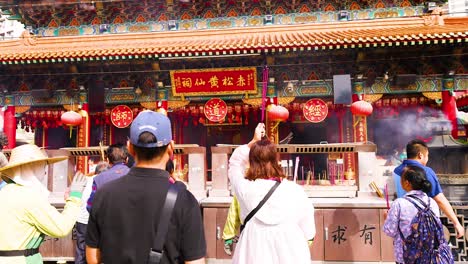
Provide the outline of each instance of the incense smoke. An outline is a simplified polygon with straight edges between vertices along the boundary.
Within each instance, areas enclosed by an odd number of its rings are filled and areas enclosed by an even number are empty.
[[[440,110],[424,107],[426,108],[415,108],[401,109],[399,112],[392,116],[384,119],[375,119],[368,131],[374,130],[374,140],[378,147],[378,155],[390,155],[396,151],[402,151],[410,140],[418,138],[425,140],[429,140],[434,135],[436,131],[444,131],[449,134],[452,128],[451,123]]]

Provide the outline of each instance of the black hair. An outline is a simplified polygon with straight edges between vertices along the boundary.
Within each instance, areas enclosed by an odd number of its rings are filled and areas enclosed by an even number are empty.
[[[95,168],[95,172],[94,172],[96,175],[108,169],[109,168],[109,164],[107,163],[108,162],[102,161],[98,163]]]
[[[423,168],[416,166],[407,166],[404,170],[402,175],[402,179],[408,181],[410,184],[413,190],[420,190],[426,193],[430,193],[432,189],[432,185],[430,181],[427,180],[426,174]]]
[[[130,168],[132,168],[134,166],[135,162],[135,160],[133,156],[129,154],[128,156],[127,163],[126,165]]]
[[[166,152],[168,145],[160,147],[149,147],[151,148],[140,147],[133,145],[133,148],[138,159],[138,160],[145,161],[149,161],[155,158],[156,157],[161,156]],[[145,132],[141,133],[138,139],[138,143],[145,144],[154,143],[158,142],[156,138],[152,133],[148,132]]]
[[[128,151],[125,145],[121,144],[112,144],[114,145],[110,145],[107,149],[107,157],[110,164],[123,163],[127,163]]]
[[[174,164],[172,159],[169,159],[166,164],[166,166],[165,170],[171,174],[174,172]]]
[[[428,148],[425,142],[421,140],[416,139],[411,141],[406,145],[406,151],[408,160],[409,159],[413,159],[417,157],[419,153],[424,152],[428,150]]]

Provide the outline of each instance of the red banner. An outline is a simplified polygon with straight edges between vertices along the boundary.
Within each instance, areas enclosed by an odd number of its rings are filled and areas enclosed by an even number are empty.
[[[256,68],[252,67],[253,68],[227,68],[203,70],[178,70],[170,72],[171,77],[173,96],[190,96],[211,95],[234,94],[257,94],[257,83]]]

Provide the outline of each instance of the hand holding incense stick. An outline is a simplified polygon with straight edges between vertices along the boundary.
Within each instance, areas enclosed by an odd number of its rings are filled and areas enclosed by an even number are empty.
[[[265,65],[263,69],[262,89],[262,95],[261,114],[261,120],[262,124],[265,120],[266,104],[266,102],[267,88],[269,71],[268,67]]]

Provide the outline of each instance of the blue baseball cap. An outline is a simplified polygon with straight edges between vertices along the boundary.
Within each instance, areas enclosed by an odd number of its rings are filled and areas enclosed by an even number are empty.
[[[130,129],[130,136],[129,140],[134,146],[146,148],[159,147],[165,146],[169,144],[172,140],[171,122],[168,117],[161,113],[155,112],[150,110],[146,110],[139,113],[132,123]],[[152,134],[156,137],[157,142],[144,144],[138,142],[139,136],[144,132],[148,132]]]

